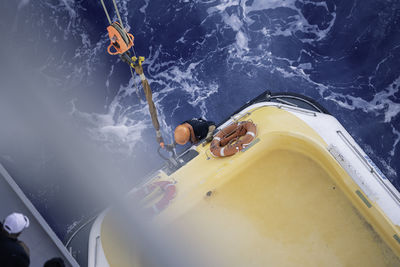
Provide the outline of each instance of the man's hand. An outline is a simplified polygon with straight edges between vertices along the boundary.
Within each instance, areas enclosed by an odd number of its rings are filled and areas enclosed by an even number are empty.
[[[175,144],[173,143],[171,144],[167,144],[165,145],[165,149],[168,151],[173,151],[174,147],[175,149]]]
[[[207,135],[205,139],[207,143],[212,141],[213,139],[213,133],[216,127],[214,126],[216,125],[212,125],[210,126],[209,126]]]
[[[205,139],[207,143],[212,141],[213,140],[213,136],[212,133],[210,134],[208,134]]]

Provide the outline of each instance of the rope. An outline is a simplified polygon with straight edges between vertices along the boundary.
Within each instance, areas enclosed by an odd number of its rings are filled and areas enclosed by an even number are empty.
[[[155,105],[152,99],[152,92],[148,82],[143,73],[143,69],[140,62],[138,66],[134,66],[136,73],[141,77],[142,83],[143,88],[148,105],[153,125],[156,131],[157,140],[160,144],[160,146],[164,148],[164,142],[162,136],[158,119],[157,112]],[[121,59],[126,62],[130,65],[130,70],[134,84],[136,89],[136,93],[139,99],[140,99],[139,89],[136,83],[135,78],[130,61],[130,55],[128,51],[124,51],[126,52],[120,54]],[[112,0],[116,13],[120,23],[120,26],[125,33],[126,31],[121,18],[116,2],[116,0]],[[106,7],[104,3],[104,0],[100,0],[108,20],[111,26],[112,23],[110,18]],[[132,45],[132,52],[136,58],[136,53]],[[128,40],[129,38],[128,34],[127,36]],[[118,30],[119,27],[115,29]]]
[[[100,0],[106,15],[110,25],[112,24],[111,20],[105,5],[103,0]]]
[[[117,14],[119,20],[122,28],[125,29],[123,25],[122,20],[120,16],[120,14],[117,6],[115,0],[112,0],[114,5],[115,10]]]
[[[134,47],[133,45],[131,48],[135,57],[137,57],[136,54]]]
[[[140,92],[139,94],[139,89],[135,80],[135,76],[132,70],[132,68],[130,65],[130,70],[134,84],[136,91],[137,96],[141,101]]]

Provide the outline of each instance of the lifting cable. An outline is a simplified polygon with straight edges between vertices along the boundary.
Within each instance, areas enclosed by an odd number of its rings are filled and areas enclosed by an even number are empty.
[[[102,5],[107,18],[110,25],[112,24],[112,22],[110,18],[106,7],[103,0],[100,0]]]
[[[156,138],[161,148],[164,148],[164,142],[161,133],[156,108],[152,98],[152,92],[149,84],[144,74],[142,64],[144,57],[136,57],[133,40],[134,40],[134,36],[132,34],[128,33],[124,26],[115,0],[112,0],[119,22],[112,22],[103,0],[100,0],[110,25],[107,28],[110,40],[110,44],[107,49],[107,50],[110,55],[119,55],[121,59],[129,65],[136,90],[137,95],[139,96],[139,90],[136,83],[133,71],[133,68],[141,80],[143,88],[149,108],[153,126],[156,131]],[[129,49],[132,49],[133,55],[132,58]],[[114,48],[114,51],[110,50]]]

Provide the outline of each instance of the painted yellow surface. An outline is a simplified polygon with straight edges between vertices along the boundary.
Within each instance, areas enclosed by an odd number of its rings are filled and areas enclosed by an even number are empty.
[[[187,235],[199,255],[213,255],[220,266],[400,266],[399,254],[400,244],[392,237],[396,234],[400,236],[399,231],[363,193],[334,159],[326,149],[327,145],[316,132],[295,116],[288,112],[274,107],[264,107],[252,111],[244,120],[251,120],[258,125],[257,142],[246,151],[227,158],[213,158],[209,150],[209,146],[198,146],[199,155],[168,178],[176,182],[177,194],[167,209],[162,212],[154,219],[154,223],[166,231],[178,231]],[[107,247],[110,240],[103,233],[102,240],[106,255],[112,266],[114,255]],[[356,193],[357,189],[368,202],[369,206]]]
[[[136,267],[145,266],[143,258],[140,252],[141,251],[141,247],[127,239],[124,235],[124,232],[118,227],[118,223],[112,221],[112,216],[106,216],[102,224],[101,235],[101,239],[104,252],[108,262],[110,266],[121,267]]]

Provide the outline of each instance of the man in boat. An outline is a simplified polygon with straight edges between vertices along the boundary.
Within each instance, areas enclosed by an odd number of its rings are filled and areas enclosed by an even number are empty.
[[[30,262],[29,254],[29,250],[25,243],[17,239],[25,228],[29,227],[29,219],[24,215],[20,213],[12,213],[6,217],[3,223],[0,223],[1,230],[0,235],[0,266],[5,267],[22,267],[29,266]]]
[[[190,141],[193,145],[197,143],[204,138],[208,142],[212,141],[213,137],[213,133],[216,127],[214,122],[205,120],[201,118],[197,119],[192,119],[184,122],[176,127],[174,134],[175,142],[178,144],[183,145]]]

